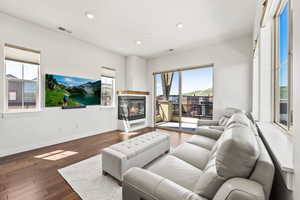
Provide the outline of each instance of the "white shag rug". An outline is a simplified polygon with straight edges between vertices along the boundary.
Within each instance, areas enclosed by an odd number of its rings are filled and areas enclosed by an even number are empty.
[[[109,176],[102,176],[102,155],[98,155],[74,164],[58,170],[59,172],[72,188],[83,200],[122,200],[122,189],[114,179]]]
[[[108,176],[102,176],[102,155],[98,155],[74,164],[58,170],[58,171],[68,183],[77,194],[84,200],[122,200],[122,188],[118,184],[112,177]],[[150,166],[165,156],[161,156],[156,159],[149,164],[148,164],[146,168]],[[171,147],[171,151],[173,150]]]

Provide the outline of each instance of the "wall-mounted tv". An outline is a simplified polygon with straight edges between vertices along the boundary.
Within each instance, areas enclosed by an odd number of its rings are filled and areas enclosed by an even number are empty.
[[[96,80],[80,78],[66,76],[50,74],[46,74],[46,78],[45,105],[47,107],[62,107],[66,108],[68,107],[72,108],[81,107],[89,105],[100,105],[101,89],[101,80]]]

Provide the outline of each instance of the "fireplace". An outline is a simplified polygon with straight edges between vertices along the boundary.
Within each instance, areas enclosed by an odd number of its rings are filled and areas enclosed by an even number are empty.
[[[118,99],[118,119],[121,120],[126,120],[128,121],[140,119],[144,119],[146,115],[146,97],[144,96],[119,96]]]

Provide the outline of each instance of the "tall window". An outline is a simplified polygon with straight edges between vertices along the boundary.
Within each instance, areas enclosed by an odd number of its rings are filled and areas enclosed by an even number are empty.
[[[106,106],[113,106],[114,104],[114,82],[115,82],[114,78],[110,77],[101,76],[101,105]]]
[[[277,29],[276,32],[276,59],[275,82],[275,122],[287,129],[291,126],[292,112],[291,113],[292,108],[291,99],[292,101],[291,94],[292,96],[291,79],[290,46],[290,15],[289,2],[285,2],[277,15],[276,20],[276,25]]]
[[[6,94],[6,104],[5,108],[6,112],[13,112],[35,110],[40,109],[39,88],[40,80],[39,72],[40,74],[39,54],[34,52],[30,52],[27,50],[17,48],[10,46],[5,46],[5,60]]]

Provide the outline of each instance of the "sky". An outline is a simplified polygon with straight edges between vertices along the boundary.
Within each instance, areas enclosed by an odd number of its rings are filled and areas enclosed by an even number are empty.
[[[37,65],[29,64],[25,64],[24,62],[24,78],[23,75],[23,63],[7,60],[6,61],[6,72],[7,76],[9,74],[16,77],[20,79],[32,80],[37,79],[38,71],[38,67]]]
[[[54,77],[57,81],[58,82],[65,85],[72,86],[77,86],[90,82],[95,82],[96,80],[80,78],[65,76],[57,75],[53,75]]]
[[[286,4],[286,6],[283,11],[279,18],[280,22],[279,39],[279,57],[280,61],[279,78],[279,85],[282,86],[287,86],[288,84],[288,52],[289,44],[288,46],[289,41],[288,36],[289,38],[289,34],[288,21],[289,23],[288,14],[288,4]]]
[[[214,87],[213,86],[213,69],[214,68],[210,67],[209,68],[205,68],[190,70],[182,71],[182,93],[192,92],[198,90],[203,90]],[[173,78],[171,90],[170,94],[173,95],[178,95],[179,93],[179,72],[175,72],[173,76]],[[156,82],[157,89],[156,94],[158,95],[162,95],[162,88],[161,77],[159,73],[156,77],[157,83]]]

